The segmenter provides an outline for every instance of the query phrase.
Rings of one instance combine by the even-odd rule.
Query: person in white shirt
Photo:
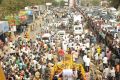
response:
[[[65,41],[62,42],[62,47],[64,51],[67,51],[67,46],[69,44]]]
[[[105,57],[103,59],[103,67],[105,68],[106,67],[108,62],[108,59],[105,54]]]
[[[86,47],[83,43],[82,48],[82,50],[85,51]]]
[[[110,74],[113,80],[115,79],[115,71],[114,67],[111,67],[110,72]]]
[[[106,67],[103,71],[103,76],[105,80],[106,80],[109,74],[110,69],[106,66]]]
[[[83,57],[84,67],[85,69],[85,64],[87,57],[86,53]]]
[[[85,66],[86,72],[89,72],[90,63],[90,59],[88,55],[85,62]]]
[[[97,52],[94,56],[95,57],[95,61],[96,65],[98,65],[98,61],[99,57]]]
[[[81,37],[82,37],[83,40],[85,37],[85,35],[83,33]]]
[[[53,54],[49,53],[47,55],[48,61],[49,59],[50,63],[53,58]]]

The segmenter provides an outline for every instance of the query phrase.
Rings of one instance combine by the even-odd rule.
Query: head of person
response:
[[[87,55],[87,58],[89,58],[89,55]]]

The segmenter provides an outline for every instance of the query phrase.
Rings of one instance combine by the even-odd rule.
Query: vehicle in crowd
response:
[[[74,25],[74,30],[73,31],[74,35],[79,35],[83,33],[83,28],[82,24],[78,24],[80,25]]]
[[[42,36],[42,38],[43,42],[48,43],[50,42],[51,38],[51,34],[49,33],[44,33]]]
[[[104,27],[101,27],[104,31],[109,32],[114,32],[115,30],[115,29],[112,25],[106,24],[104,25],[102,26]]]
[[[77,22],[78,20],[81,24],[82,19],[82,15],[77,13],[73,16],[73,23]]]

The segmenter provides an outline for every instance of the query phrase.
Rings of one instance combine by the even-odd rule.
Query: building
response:
[[[69,6],[70,8],[74,8],[76,4],[75,0],[69,0]]]

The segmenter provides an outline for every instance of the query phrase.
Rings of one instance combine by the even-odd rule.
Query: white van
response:
[[[50,42],[51,38],[51,34],[50,33],[46,33],[42,35],[42,38],[43,42],[48,43]]]
[[[74,28],[74,32],[73,30],[74,35],[78,35],[83,33],[83,28],[82,24],[78,24],[80,25],[75,25]]]

